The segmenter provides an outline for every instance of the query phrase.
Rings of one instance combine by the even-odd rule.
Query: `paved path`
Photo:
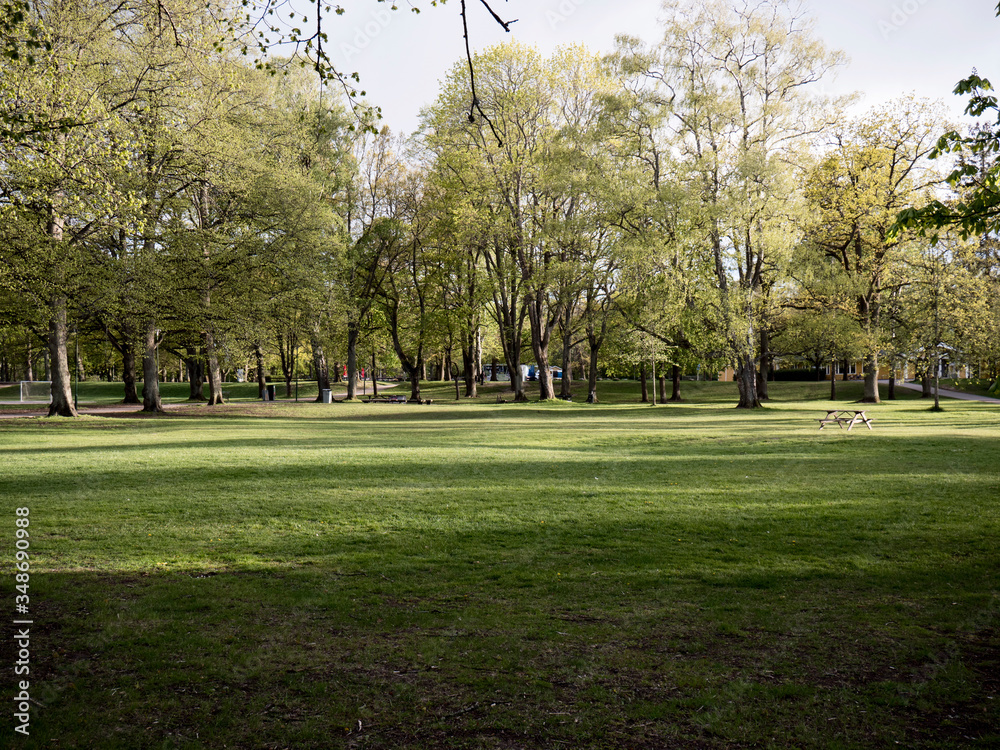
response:
[[[942,389],[938,389],[941,397],[1000,404],[1000,399],[955,391]],[[921,385],[916,383],[905,383],[897,380],[896,386],[912,390],[919,391],[923,390]],[[888,385],[888,381],[880,381],[880,384]]]

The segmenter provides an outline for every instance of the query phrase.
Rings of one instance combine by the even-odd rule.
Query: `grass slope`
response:
[[[18,419],[0,421],[0,496],[11,536],[15,506],[31,507],[33,735],[17,747],[142,748],[489,748],[996,747],[1000,742],[1000,645],[997,571],[1000,567],[1000,411],[987,404],[949,403],[944,414],[931,414],[916,397],[871,408],[876,430],[817,429],[828,384],[775,384],[769,408],[750,413],[733,410],[731,385],[686,383],[689,403],[654,407],[635,404],[635,383],[605,383],[603,404],[511,404],[448,402],[449,383],[429,388],[433,406],[238,404],[218,411],[195,405],[155,418]]]

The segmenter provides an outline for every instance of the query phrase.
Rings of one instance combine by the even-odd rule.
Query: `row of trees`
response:
[[[6,121],[60,123],[0,140],[0,300],[7,339],[46,341],[52,377],[52,413],[72,415],[67,342],[71,329],[112,346],[121,357],[127,400],[136,399],[140,368],[145,409],[158,411],[158,354],[167,350],[185,362],[192,384],[207,379],[209,403],[222,402],[220,356],[254,361],[262,383],[266,359],[277,357],[287,378],[302,340],[321,388],[346,362],[348,397],[355,396],[360,352],[381,350],[407,377],[416,400],[431,357],[464,379],[466,396],[475,397],[484,353],[507,364],[516,399],[525,399],[521,361],[537,364],[542,399],[567,395],[574,364],[585,361],[592,401],[601,363],[655,359],[672,367],[676,388],[685,367],[733,364],[742,408],[766,400],[767,372],[774,355],[797,354],[818,361],[864,359],[866,400],[877,400],[879,365],[922,358],[930,369],[945,342],[965,359],[997,368],[998,256],[993,233],[923,236],[918,222],[898,223],[899,211],[939,199],[944,176],[930,159],[944,122],[934,106],[908,99],[851,121],[814,85],[842,62],[811,35],[809,22],[785,2],[692,4],[668,1],[661,43],[621,38],[614,54],[603,58],[571,46],[546,59],[530,47],[508,43],[474,57],[475,93],[464,65],[457,65],[422,115],[422,129],[406,141],[362,127],[316,79],[290,67],[275,77],[220,41],[219,22],[201,6],[117,6],[102,15],[81,2],[34,6],[35,55],[2,62]],[[557,362],[565,375],[558,394],[550,372]],[[979,154],[981,173],[990,168],[989,154]]]

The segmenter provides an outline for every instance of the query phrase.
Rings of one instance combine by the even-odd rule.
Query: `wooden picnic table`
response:
[[[373,397],[371,396],[362,398],[363,403],[406,403],[408,397],[400,395],[392,395],[388,396]]]
[[[827,411],[826,417],[819,419],[820,427],[820,431],[829,424],[836,423],[842,430],[846,423],[848,432],[857,424],[865,424],[870,431],[872,428],[872,420],[869,418],[864,410],[851,410],[833,409]]]

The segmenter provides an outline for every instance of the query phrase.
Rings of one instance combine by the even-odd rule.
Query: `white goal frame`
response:
[[[20,381],[20,402],[40,402],[51,403],[51,381]],[[42,393],[44,388],[44,396]]]

